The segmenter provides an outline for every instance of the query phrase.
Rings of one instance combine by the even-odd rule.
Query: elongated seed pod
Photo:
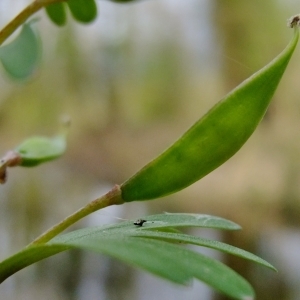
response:
[[[296,27],[292,39],[286,48],[271,62],[242,83],[218,103],[197,122],[178,140],[164,152],[121,185],[122,197],[125,202],[159,198],[178,191],[192,184],[218,167],[235,154],[249,138],[263,117],[297,44],[299,36],[298,27]]]

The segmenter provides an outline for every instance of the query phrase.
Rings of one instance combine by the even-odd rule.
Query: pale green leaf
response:
[[[65,152],[66,148],[66,139],[65,135],[59,135],[53,138],[49,138],[41,136],[37,136],[30,138],[26,140],[14,150],[20,154],[22,160],[20,165],[28,167],[35,166],[41,163],[58,158]]]
[[[32,28],[30,24],[24,24],[22,29],[19,35],[10,43],[1,47],[0,48],[0,60],[4,68],[10,76],[16,79],[25,79],[29,76],[33,74],[37,66],[39,55],[40,57],[40,44],[35,33]]]

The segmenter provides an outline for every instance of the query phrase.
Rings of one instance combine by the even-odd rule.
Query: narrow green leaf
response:
[[[148,164],[121,186],[122,196],[125,202],[159,198],[178,191],[190,185],[203,177],[221,165],[236,153],[249,138],[263,117],[297,44],[299,35],[298,28],[296,28],[292,40],[283,52],[270,63],[241,84],[216,105],[202,118],[191,127],[184,135],[162,154]]]
[[[184,284],[188,284],[194,277],[205,282],[214,288],[228,295],[237,299],[244,299],[244,296],[253,297],[253,291],[250,285],[239,275],[221,263],[212,259],[184,248],[157,240],[151,240],[144,238],[124,237],[110,238],[77,240],[70,241],[66,244],[49,244],[30,247],[10,258],[0,264],[0,283],[10,275],[23,268],[39,260],[69,249],[72,247],[99,252],[114,257],[166,279],[176,283]]]
[[[160,230],[170,228],[191,227],[210,228],[226,230],[238,230],[242,228],[239,225],[231,221],[222,218],[209,215],[196,214],[180,213],[168,213],[164,214],[160,214],[147,216],[141,219],[146,220],[142,227],[134,225],[135,220],[130,220],[114,224],[97,227],[80,229],[61,236],[58,236],[52,240],[58,243],[64,242],[75,239],[81,238],[87,235],[91,236],[95,234],[99,237],[101,233],[104,236],[112,234],[123,234],[127,230],[131,231],[135,229],[150,230]]]
[[[21,155],[21,166],[28,167],[32,167],[37,165],[57,158],[63,155],[66,149],[66,139],[65,135],[60,135],[53,138],[48,138],[40,136],[33,137],[26,140],[14,150]]]
[[[40,44],[30,24],[25,24],[22,29],[19,35],[10,43],[1,47],[0,48],[0,60],[3,66],[6,71],[12,78],[17,79],[25,79],[33,74],[37,66],[38,60],[40,53]]]
[[[74,18],[78,21],[84,23],[89,23],[93,21],[96,18],[97,14],[97,6],[94,0],[68,0],[67,3]]]
[[[227,230],[238,230],[242,228],[239,225],[231,221],[219,217],[203,214],[178,213],[166,213],[162,214],[158,214],[144,217],[143,219],[147,221],[147,222],[143,224],[143,228],[156,228],[177,227],[194,227],[211,228]]]
[[[56,2],[58,3],[53,3],[45,7],[46,12],[48,16],[51,20],[54,23],[59,26],[62,26],[66,24],[67,17],[66,15],[65,4],[61,2]]]
[[[247,281],[226,266],[219,262],[183,247],[183,243],[187,243],[212,248],[244,258],[270,268],[275,269],[271,265],[258,257],[245,251],[223,243],[180,233],[173,227],[188,227],[192,226],[212,228],[219,228],[232,230],[239,229],[238,225],[224,219],[206,215],[169,213],[143,217],[142,226],[135,225],[136,221],[131,220],[111,225],[106,225],[99,227],[82,229],[56,237],[46,244],[42,245],[35,245],[27,248],[0,263],[0,281],[4,280],[19,270],[44,258],[72,248],[78,248],[102,253],[116,258],[166,279],[176,283],[187,284],[194,278],[201,280],[221,292],[236,299],[252,299],[254,295],[253,290]]]
[[[142,218],[147,221],[141,226],[136,226],[133,224],[133,220],[116,224],[78,230],[56,237],[51,241],[55,243],[67,243],[74,241],[74,240],[97,239],[105,238],[109,236],[118,237],[127,236],[144,237],[160,239],[167,241],[172,241],[197,245],[214,249],[246,259],[276,271],[274,267],[266,261],[251,253],[235,247],[218,241],[214,241],[190,235],[184,234],[178,231],[169,231],[171,232],[162,231],[162,229],[171,229],[174,227],[194,227],[233,230],[239,229],[238,225],[227,220],[216,217],[206,215],[186,214],[160,214]]]
[[[278,270],[268,262],[253,254],[247,251],[241,249],[218,241],[206,239],[205,238],[179,233],[173,233],[157,231],[147,230],[137,230],[128,233],[130,236],[156,238],[166,241],[170,241],[182,243],[192,244],[209,248],[213,249],[236,256],[240,257],[258,264],[271,269],[274,271]]]
[[[254,299],[254,291],[247,281],[228,267],[218,261],[182,247],[161,241],[139,238],[129,237],[116,238],[95,239],[87,239],[83,241],[73,241],[67,244],[77,247],[106,254],[148,271],[156,275],[176,283],[187,284],[194,278],[198,279],[227,295],[236,299]]]
[[[154,243],[143,240],[127,237],[112,238],[108,237],[103,239],[94,239],[74,240],[67,243],[74,246],[88,250],[103,253],[126,262],[134,266],[139,267],[152,273],[176,283],[183,284],[188,284],[193,277],[183,264],[175,264],[172,256],[165,248],[169,248],[167,243]]]
[[[194,277],[204,282],[223,293],[237,299],[245,299],[245,297],[253,297],[254,293],[249,283],[231,269],[219,262],[205,256],[179,246],[156,240],[150,240],[147,238],[123,237],[117,236],[117,238],[110,236],[102,239],[89,238],[82,240],[73,240],[63,244],[55,244],[51,243],[43,245],[29,247],[0,263],[0,282],[2,282],[11,275],[25,267],[44,258],[72,248],[79,248],[93,251],[105,254],[121,260],[130,264],[148,271],[156,275],[176,283],[184,284],[188,284]]]

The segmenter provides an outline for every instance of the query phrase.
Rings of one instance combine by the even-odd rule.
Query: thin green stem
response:
[[[34,245],[43,244],[47,242],[72,225],[84,217],[98,210],[106,207],[112,205],[117,205],[125,202],[122,200],[120,187],[117,184],[112,190],[103,196],[94,200],[71,215],[69,216],[59,223],[55,225],[33,241],[27,247],[33,246]]]
[[[19,27],[30,17],[42,8],[52,3],[61,2],[66,1],[64,0],[36,0],[30,4],[22,11],[12,20],[0,31],[0,45],[2,45],[5,40]]]

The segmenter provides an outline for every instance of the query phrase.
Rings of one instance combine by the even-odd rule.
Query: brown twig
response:
[[[0,31],[0,45],[2,45],[5,40],[19,27],[30,17],[42,8],[50,4],[60,2],[64,2],[64,0],[36,0],[30,4],[22,11],[11,21]]]

